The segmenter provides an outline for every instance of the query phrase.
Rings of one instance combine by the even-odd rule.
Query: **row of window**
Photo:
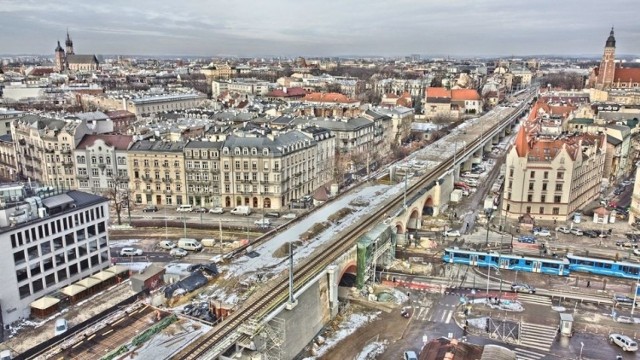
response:
[[[111,161],[111,157],[107,156],[106,157],[100,156],[91,156],[91,164],[103,164],[110,165],[112,160]],[[117,164],[120,165],[126,165],[126,156],[118,156],[117,159]],[[80,164],[85,164],[86,162],[86,157],[82,155],[78,155],[80,156],[77,156],[77,163]]]
[[[19,295],[21,299],[23,299],[40,292],[68,279],[80,273],[86,272],[98,268],[102,264],[103,268],[109,261],[109,254],[107,250],[94,255],[87,259],[84,259],[76,263],[70,264],[66,267],[55,271],[48,274],[43,277],[32,279],[27,283],[18,287]]]
[[[90,221],[104,218],[104,207],[97,207],[66,216],[62,217],[52,221],[39,224],[29,229],[21,230],[11,234],[10,237],[12,248],[19,247],[34,242],[42,240],[46,237],[61,233]],[[96,233],[96,228],[98,233],[106,232],[106,227],[104,221],[94,225],[88,226],[86,231]],[[83,231],[86,229],[81,229],[77,231]]]
[[[559,207],[555,207],[553,208],[552,209],[552,215],[559,215],[560,213],[560,209]],[[526,208],[526,212],[527,214],[531,214],[532,212],[532,208],[531,206],[527,206]],[[543,206],[539,207],[539,214],[545,214],[545,207],[541,207]],[[511,204],[507,203],[506,206],[506,212],[510,212],[511,208]]]

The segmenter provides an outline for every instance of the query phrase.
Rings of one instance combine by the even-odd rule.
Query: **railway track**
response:
[[[206,359],[209,352],[223,351],[234,342],[230,341],[224,342],[240,329],[242,324],[249,323],[252,319],[256,321],[263,318],[287,300],[288,276],[285,274],[272,280],[268,286],[258,294],[247,299],[242,307],[212,329],[203,339],[194,342],[173,357],[175,359]],[[306,261],[296,267],[294,277],[294,288],[299,288],[308,280],[315,277],[333,262],[336,254],[343,254],[352,247],[356,239],[373,226],[385,218],[387,214],[401,214],[403,210],[403,195],[389,200],[382,206],[372,212],[369,217],[360,223],[352,225],[337,236],[336,240],[320,248]],[[455,157],[458,161],[468,154],[476,151],[475,147],[480,144],[483,140],[490,139],[500,131],[502,126],[520,116],[527,103],[525,102],[508,115],[507,120],[501,120],[484,133],[485,135],[475,139],[463,149],[457,151]],[[407,199],[411,199],[427,186],[433,184],[453,165],[454,159],[453,155],[427,173],[407,190]]]

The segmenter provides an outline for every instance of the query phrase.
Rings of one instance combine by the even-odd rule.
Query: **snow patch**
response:
[[[387,340],[380,342],[379,341],[371,343],[365,346],[361,352],[360,352],[356,358],[356,360],[372,360],[376,359],[378,355],[382,355],[387,347]]]
[[[337,331],[327,338],[325,342],[319,347],[316,356],[306,358],[303,360],[314,360],[322,356],[329,350],[335,346],[341,341],[354,333],[357,329],[366,325],[378,317],[381,312],[374,312],[376,313],[355,314],[351,314],[348,319],[340,323]]]

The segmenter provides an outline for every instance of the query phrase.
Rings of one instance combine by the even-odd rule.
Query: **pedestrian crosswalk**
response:
[[[516,348],[512,350],[516,353],[516,356],[517,360],[538,360],[543,359],[547,355],[533,351],[520,348]]]
[[[523,294],[521,293],[517,295],[517,300],[523,303],[535,304],[540,305],[549,306],[553,305],[549,297],[545,296],[528,294]]]
[[[442,308],[433,309],[433,311],[430,311],[430,308],[421,307],[416,313],[417,320],[428,321],[447,324],[454,322],[455,305],[445,306],[446,307]]]
[[[519,344],[522,346],[529,347],[538,350],[549,351],[551,346],[557,335],[557,326],[552,326],[522,322],[521,325],[519,337]]]

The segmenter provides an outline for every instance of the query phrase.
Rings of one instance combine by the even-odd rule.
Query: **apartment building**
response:
[[[185,203],[184,152],[186,142],[175,142],[140,140],[131,145],[128,151],[127,158],[129,169],[128,173],[130,181],[131,197],[137,204],[174,205],[180,205]]]
[[[507,155],[505,184],[503,196],[502,215],[511,219],[516,219],[525,214],[529,214],[537,220],[546,220],[567,221],[573,212],[578,211],[589,202],[599,197],[605,162],[606,142],[605,135],[586,134],[567,136],[542,136],[537,134],[537,128],[524,124],[516,137],[515,143]]]
[[[99,134],[113,131],[113,124],[109,119],[101,120],[63,120],[43,117],[36,115],[25,115],[13,121],[11,129],[12,137],[16,151],[16,156],[18,176],[23,179],[36,180],[53,187],[72,189],[77,188],[73,151],[84,135],[90,133]]]
[[[223,142],[197,141],[189,141],[184,148],[184,157],[185,167],[187,203],[196,206],[206,207],[223,206],[221,196],[220,154]]]
[[[24,114],[23,112],[5,108],[0,108],[0,135],[11,134],[11,125],[12,121]]]
[[[317,143],[311,138],[296,129],[279,135],[239,137],[235,135],[227,137],[223,144],[221,152],[221,196],[224,207],[246,205],[254,208],[279,209],[288,207],[290,203],[312,193],[317,182]]]
[[[20,184],[7,184],[0,187],[0,251],[6,255],[4,261],[0,262],[0,281],[3,285],[0,291],[2,319],[4,325],[30,316],[30,302],[110,266],[107,226],[109,217],[108,198],[77,191],[57,192],[37,191]]]
[[[85,135],[80,142],[74,151],[75,167],[75,172],[77,176],[79,190],[96,194],[106,194],[109,189],[117,188],[123,190],[127,190],[129,186],[129,168],[127,158],[127,150],[133,141],[133,137],[124,135],[110,135],[103,134],[99,135]]]
[[[329,184],[333,182],[334,169],[335,163],[336,137],[327,129],[314,126],[301,127],[300,131],[314,140],[317,144],[316,159],[316,177],[311,187],[314,191],[320,186]]]
[[[227,91],[230,92],[243,94],[258,95],[262,96],[267,94],[272,86],[271,86],[269,82],[263,81],[257,79],[253,79],[237,78],[239,79],[223,80],[216,80],[212,81],[212,96],[215,97]]]
[[[16,153],[13,141],[10,134],[0,135],[0,181],[13,181],[17,180],[17,172]]]
[[[629,217],[628,222],[631,226],[637,224],[640,217],[640,167],[637,167],[635,174],[635,181],[633,185],[632,197],[629,212]]]

